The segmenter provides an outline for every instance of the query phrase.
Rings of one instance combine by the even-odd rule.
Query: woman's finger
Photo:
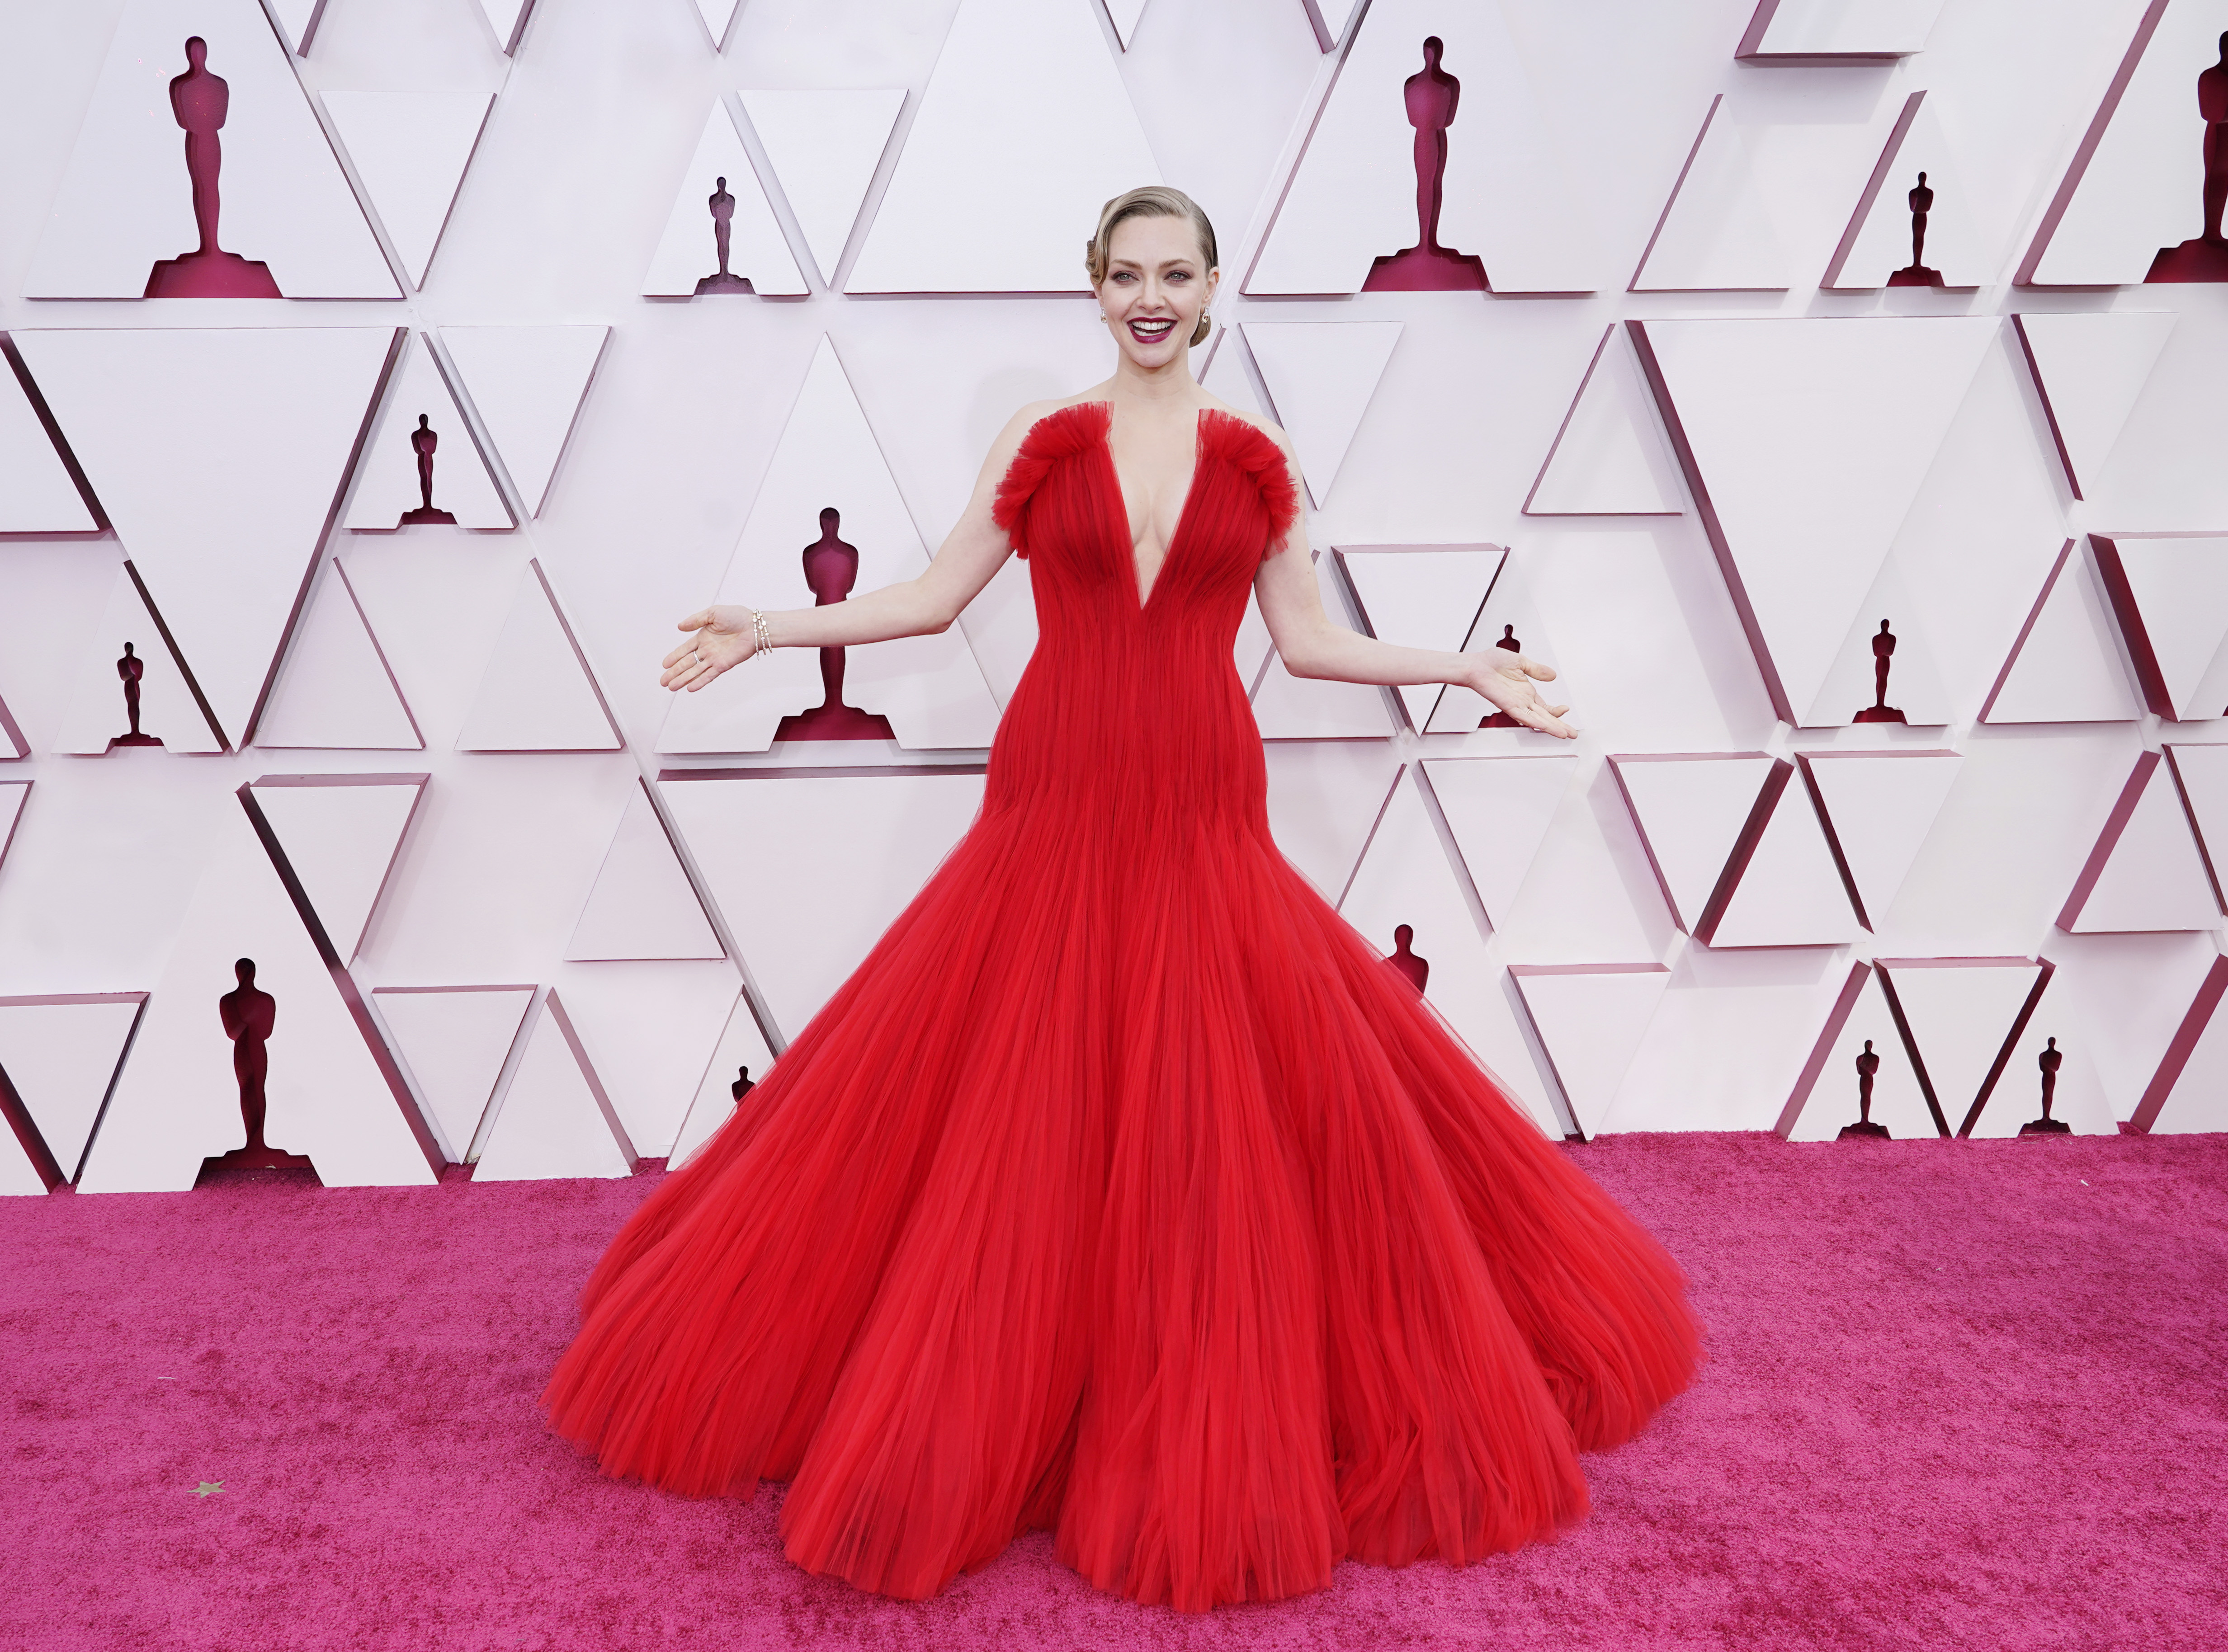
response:
[[[701,630],[713,622],[714,616],[710,608],[697,611],[676,622],[676,628],[687,631]]]

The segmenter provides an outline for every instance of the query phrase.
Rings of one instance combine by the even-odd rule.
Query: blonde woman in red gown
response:
[[[1150,188],[1109,202],[1087,261],[1119,360],[1107,384],[1019,412],[996,443],[965,514],[919,578],[826,607],[775,613],[720,607],[689,616],[663,681],[693,692],[764,647],[852,645],[946,628],[1010,552],[1029,558],[1040,640],[995,737],[981,816],[919,894],[721,1130],[628,1220],[585,1287],[582,1326],[542,1396],[555,1428],[619,1475],[688,1496],[750,1495],[761,1479],[790,1483],[779,1523],[795,1563],[897,1598],[925,1598],[1033,1528],[1053,1528],[1059,1557],[1102,1589],[1189,1611],[1320,1589],[1339,1560],[1465,1562],[1547,1535],[1587,1508],[1578,1453],[1625,1441],[1691,1379],[1698,1337],[1673,1260],[1531,1123],[1444,1024],[1277,852],[1264,812],[1264,761],[1232,647],[1252,590],[1287,667],[1303,677],[1469,686],[1530,728],[1570,732],[1532,686],[1553,672],[1502,650],[1468,655],[1391,646],[1332,624],[1321,609],[1284,433],[1208,397],[1188,369],[1217,279],[1212,227],[1186,196]]]

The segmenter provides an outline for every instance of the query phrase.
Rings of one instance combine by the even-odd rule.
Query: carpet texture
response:
[[[1297,1601],[1188,1617],[1098,1596],[1057,1564],[1038,1534],[929,1603],[897,1605],[795,1571],[779,1552],[777,1487],[752,1502],[684,1500],[605,1479],[541,1426],[535,1398],[573,1326],[573,1294],[609,1237],[655,1180],[474,1184],[455,1171],[437,1190],[323,1190],[304,1172],[240,1173],[184,1194],[0,1199],[0,1356],[7,1374],[0,1648],[459,1652],[736,1652],[765,1648],[1105,1649],[2210,1648],[2228,1640],[2228,1137],[1787,1145],[1764,1135],[1618,1136],[1569,1151],[1666,1242],[1691,1273],[1712,1355],[1697,1384],[1630,1446],[1586,1459],[1595,1512],[1560,1540],[1467,1568],[1341,1566],[1332,1589]]]

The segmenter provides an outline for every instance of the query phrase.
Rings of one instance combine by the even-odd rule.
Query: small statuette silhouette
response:
[[[195,251],[153,265],[144,297],[282,297],[266,264],[221,250],[218,239],[221,152],[219,134],[228,112],[228,83],[206,68],[208,45],[200,36],[192,36],[183,43],[189,69],[170,81],[170,99],[174,118],[185,133],[184,150],[199,246]]]
[[[1480,721],[1478,728],[1520,728],[1524,726],[1507,712],[1495,709]],[[1514,636],[1513,625],[1505,625],[1502,637],[1495,641],[1494,646],[1497,648],[1521,654],[1521,643]]]
[[[1423,41],[1424,68],[1403,83],[1406,115],[1416,131],[1413,146],[1418,241],[1413,246],[1375,259],[1361,290],[1369,291],[1491,290],[1481,258],[1442,246],[1437,239],[1448,149],[1448,130],[1456,118],[1461,82],[1442,67],[1443,41],[1435,35]]]
[[[1871,1121],[1870,1113],[1875,1078],[1881,1063],[1881,1057],[1873,1051],[1872,1040],[1864,1042],[1863,1051],[1855,1058],[1860,1113],[1860,1120],[1839,1130],[1837,1139],[1887,1139],[1891,1135],[1885,1126]]]
[[[1419,997],[1426,991],[1430,967],[1429,960],[1415,954],[1412,948],[1413,935],[1412,926],[1404,923],[1394,929],[1395,951],[1386,960]]]
[[[2199,112],[2204,121],[2202,208],[2203,227],[2199,237],[2160,250],[2146,277],[2148,283],[2228,282],[2228,239],[2223,237],[2224,208],[2228,208],[2228,32],[2219,40],[2220,61],[2201,71],[2196,82]]]
[[[750,1078],[748,1066],[740,1066],[739,1069],[737,1079],[731,1084],[731,1098],[739,1104],[744,1096],[755,1086]]]
[[[276,998],[255,986],[256,966],[252,959],[241,958],[234,965],[237,986],[217,1001],[221,1024],[234,1049],[233,1063],[247,1139],[241,1148],[205,1161],[204,1168],[311,1168],[310,1159],[269,1146],[263,1139],[266,1108],[265,1086],[268,1068],[267,1042],[275,1028]]]
[[[2071,1134],[2069,1124],[2051,1116],[2057,1076],[2064,1061],[2064,1054],[2056,1049],[2055,1038],[2047,1039],[2046,1049],[2039,1054],[2041,1116],[2021,1126],[2020,1136]]]
[[[1871,640],[1875,683],[1875,699],[1873,705],[1860,711],[1851,720],[1856,724],[1905,724],[1907,720],[1904,712],[1885,704],[1892,655],[1898,640],[1891,632],[1889,621],[1882,619],[1879,631]]]
[[[439,437],[430,427],[428,414],[419,414],[417,427],[409,437],[415,456],[421,501],[420,507],[404,513],[399,520],[399,526],[429,525],[453,525],[456,520],[452,513],[433,507],[432,495],[435,455]]]
[[[725,176],[715,178],[715,190],[707,201],[713,221],[718,262],[718,272],[700,280],[694,290],[696,295],[724,293],[753,294],[753,290],[748,279],[731,274],[729,267],[732,223],[736,204],[734,196],[727,189]]]
[[[842,704],[846,650],[841,646],[819,650],[824,701],[819,707],[783,718],[774,739],[894,739],[893,732],[886,718]],[[820,511],[821,539],[803,550],[803,575],[818,606],[840,602],[848,596],[858,574],[859,552],[839,538],[840,513],[831,507]]]
[[[1924,266],[1924,246],[1929,214],[1933,204],[1935,193],[1926,183],[1926,172],[1919,171],[1916,186],[1910,191],[1907,197],[1911,217],[1912,251],[1911,265],[1891,273],[1886,284],[1891,287],[1943,287],[1944,284],[1941,272]]]
[[[122,686],[128,722],[128,732],[110,740],[108,747],[160,747],[163,743],[160,738],[143,732],[140,726],[141,707],[141,684],[146,662],[135,654],[133,643],[125,641],[122,656],[115,663]]]

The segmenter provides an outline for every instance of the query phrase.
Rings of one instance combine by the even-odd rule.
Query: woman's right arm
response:
[[[1011,551],[1008,535],[992,518],[995,494],[1030,426],[1051,405],[1035,403],[1016,413],[993,443],[964,512],[920,576],[822,607],[761,611],[765,634],[772,647],[813,648],[853,645],[944,631],[995,574]],[[758,646],[749,607],[721,605],[703,609],[678,622],[678,628],[695,634],[666,656],[661,686],[695,692],[751,656]]]

